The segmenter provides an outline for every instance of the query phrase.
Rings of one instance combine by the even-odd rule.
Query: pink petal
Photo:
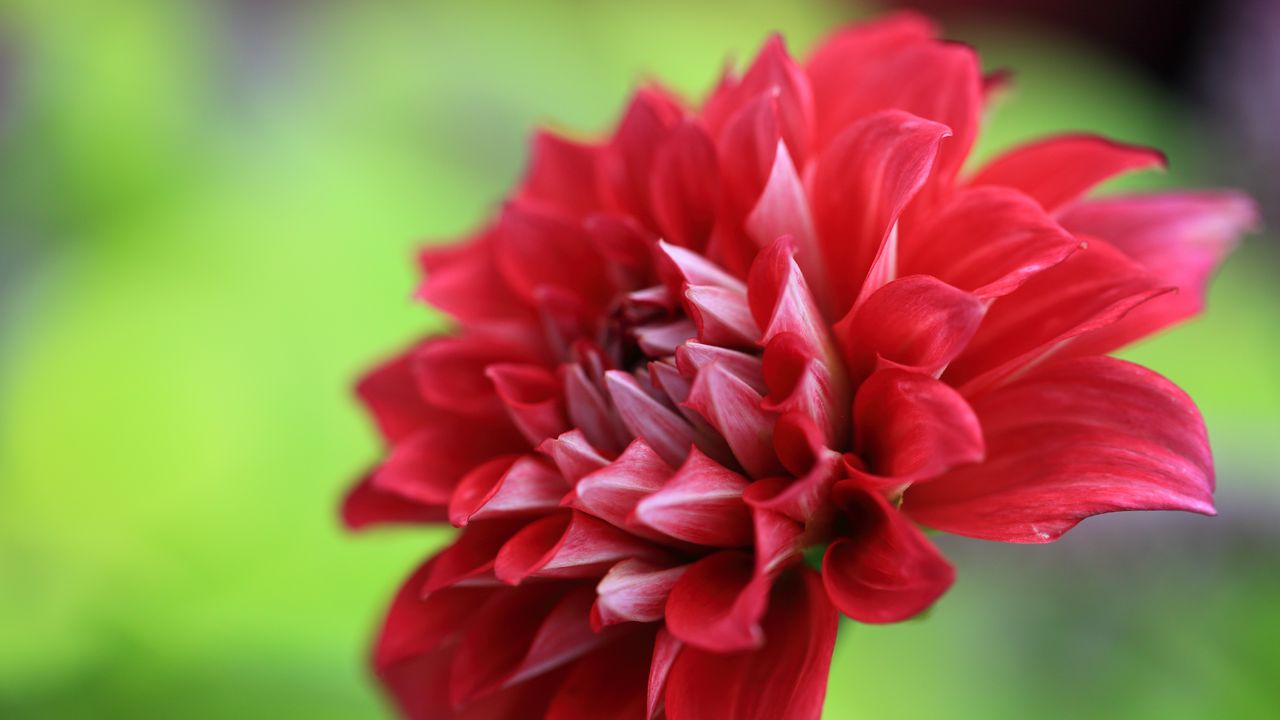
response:
[[[983,434],[973,410],[955,389],[931,377],[896,369],[885,369],[875,373],[860,387],[854,405],[855,446],[861,458],[869,468],[890,483],[918,482],[962,465],[978,462],[984,458]]]
[[[784,143],[779,140],[775,160],[766,185],[758,201],[746,219],[746,229],[759,247],[766,247],[782,236],[792,236],[797,246],[796,258],[806,278],[813,286],[814,297],[820,308],[829,312],[831,299],[826,286],[827,274],[822,265],[823,260],[805,189]]]
[[[876,258],[880,255],[900,214],[929,177],[942,139],[952,133],[946,126],[898,110],[887,110],[865,117],[840,134],[818,163],[812,183],[811,202],[827,269],[839,268],[830,274],[834,316],[839,317],[851,306]]]
[[[1166,193],[1105,198],[1072,205],[1063,211],[1063,224],[1073,231],[1101,238],[1110,243],[1168,285],[1178,287],[1180,291],[1153,299],[1110,327],[1094,331],[1072,343],[1071,352],[1078,354],[1100,354],[1109,352],[1199,313],[1203,308],[1209,278],[1237,243],[1240,235],[1257,225],[1258,213],[1251,199],[1228,191],[1180,194]]]
[[[516,457],[501,457],[479,466],[463,477],[453,494],[449,506],[449,519],[456,526],[466,526],[471,520],[526,515],[549,511],[558,507],[561,499],[570,488],[560,473],[545,460],[532,454]]]
[[[515,535],[498,551],[494,566],[495,575],[504,582],[515,585],[531,577],[578,578],[602,577],[609,567],[622,559],[635,558],[656,561],[666,559],[666,553],[652,544],[582,512],[574,512],[550,515],[527,526]]]
[[[723,717],[738,720],[817,720],[821,713],[838,622],[837,612],[828,599],[817,574],[806,570],[779,586],[763,624],[763,645],[749,652],[729,654],[689,646],[682,649],[670,669],[665,690],[667,716],[672,720],[698,720]]]
[[[749,385],[714,363],[698,374],[686,405],[701,414],[725,439],[737,459],[752,477],[764,477],[782,469],[773,453],[770,441],[775,416],[760,408],[762,399]]]
[[[723,547],[744,546],[750,544],[752,537],[752,521],[742,496],[748,480],[707,457],[695,448],[681,467],[655,492],[640,500],[634,510],[634,519],[646,526],[674,538],[695,544]]]
[[[1165,155],[1153,149],[1125,144],[1092,135],[1077,134],[1060,136],[1039,140],[1013,149],[996,158],[980,170],[970,181],[970,185],[1002,185],[1015,188],[1032,197],[1047,211],[1052,213],[1078,198],[1099,183],[1123,172],[1165,166]]]
[[[576,483],[574,506],[620,527],[624,525],[628,517],[642,498],[659,489],[674,471],[643,439],[635,439],[617,459],[608,465],[585,476]]]
[[[912,275],[891,282],[870,295],[864,303],[833,328],[850,366],[863,373],[870,369],[876,358],[885,363],[936,376],[962,351],[976,332],[988,306],[974,295],[958,289],[930,276]]]
[[[1049,542],[1092,514],[1122,510],[1175,509],[1213,515],[1213,468],[1203,421],[1189,397],[1170,382],[1148,370],[1114,358],[1092,357],[1049,363],[976,399],[973,406],[981,420],[988,447],[987,460],[907,491],[903,510],[926,525],[958,534],[1010,542]]]
[[[614,370],[606,372],[606,381],[615,407],[624,424],[635,435],[644,439],[660,457],[673,466],[677,466],[682,462],[694,440],[694,430],[687,421],[646,393],[633,376],[621,371]]]
[[[573,426],[586,437],[590,444],[611,453],[619,452],[624,448],[630,434],[613,411],[601,388],[589,379],[586,372],[579,363],[562,366],[566,409]]]
[[[994,185],[961,190],[926,227],[907,236],[900,245],[901,267],[908,273],[930,275],[984,299],[1006,296],[1036,274],[1063,261],[1083,244],[1059,225],[1030,197],[1014,189]]]
[[[890,623],[909,619],[926,609],[949,588],[954,579],[954,570],[921,532],[879,494],[846,482],[838,484],[832,496],[850,527],[850,536],[832,541],[823,558],[822,578],[828,595],[839,610],[855,620],[868,623]]]
[[[746,293],[746,286],[738,279],[700,254],[660,240],[658,246],[659,270],[668,286],[674,293],[682,294],[684,285],[711,286],[733,291],[740,295]]]
[[[599,617],[599,626],[607,626],[624,622],[655,622],[663,619],[666,601],[671,589],[686,569],[686,565],[670,566],[629,558],[618,563],[602,578],[596,589],[595,617]]]
[[[699,332],[697,325],[687,318],[681,318],[663,323],[647,325],[636,328],[635,334],[638,345],[645,354],[651,357],[661,357],[675,354],[679,346],[695,337]],[[724,292],[714,288],[705,288],[713,292]]]

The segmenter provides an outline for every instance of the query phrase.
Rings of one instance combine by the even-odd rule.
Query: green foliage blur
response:
[[[773,28],[799,53],[839,22],[863,14],[833,2],[459,3],[336,0],[104,1],[11,0],[0,4],[0,718],[340,718],[384,716],[387,711],[364,668],[367,641],[394,586],[449,533],[433,529],[344,534],[334,513],[343,487],[378,457],[377,439],[348,392],[361,367],[441,325],[440,317],[409,300],[415,280],[411,251],[423,241],[458,236],[490,213],[520,170],[529,129],[540,123],[592,134],[608,129],[629,90],[642,78],[659,77],[694,99],[711,86],[726,55],[747,59]],[[1129,353],[1184,385],[1202,404],[1219,457],[1219,518],[1119,517],[1092,519],[1053,547],[1011,547],[944,539],[961,579],[928,620],[891,627],[843,627],[830,686],[827,718],[1280,717],[1280,487],[1272,477],[1280,428],[1280,304],[1266,238],[1254,237],[1229,264],[1215,288],[1208,317]],[[1017,84],[992,117],[981,152],[1054,129],[1090,129],[1168,149],[1172,171],[1126,183],[1200,185],[1210,180],[1203,136],[1180,105],[1125,69],[1051,37],[957,28],[955,34],[978,45],[991,67],[1016,67]]]

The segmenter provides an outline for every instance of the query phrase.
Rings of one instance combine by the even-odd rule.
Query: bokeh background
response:
[[[368,363],[441,324],[437,316],[411,301],[413,247],[464,232],[491,210],[520,171],[529,128],[540,123],[600,133],[610,126],[629,88],[654,75],[695,99],[711,86],[726,56],[749,57],[770,30],[782,30],[799,53],[840,22],[879,11],[868,5],[834,2],[413,2],[409,0],[5,0],[0,3],[0,718],[350,718],[387,714],[364,669],[365,646],[388,595],[419,558],[446,540],[448,531],[406,530],[344,536],[334,516],[342,486],[377,457],[377,440],[348,392],[353,377]],[[927,619],[891,627],[843,627],[830,685],[827,718],[1280,718],[1280,307],[1278,243],[1267,234],[1251,236],[1219,276],[1206,317],[1128,352],[1186,387],[1202,405],[1219,460],[1219,518],[1129,514],[1091,519],[1054,546],[1023,547],[944,539],[960,579]],[[1169,173],[1127,179],[1123,185],[1250,185],[1274,221],[1280,168],[1280,5],[1264,0],[1217,2],[932,1],[917,3],[945,17],[950,36],[978,45],[989,68],[1014,67],[1017,81],[991,117],[979,154],[1046,131],[1081,128],[1165,148],[1173,161]]]

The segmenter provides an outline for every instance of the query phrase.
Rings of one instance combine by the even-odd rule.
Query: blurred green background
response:
[[[338,718],[383,716],[386,711],[364,668],[365,644],[392,589],[423,555],[447,539],[447,531],[409,530],[345,536],[334,515],[344,485],[378,456],[377,439],[348,392],[361,367],[436,326],[440,319],[408,298],[416,280],[410,253],[423,239],[453,237],[480,222],[519,174],[529,129],[537,123],[602,132],[639,79],[655,75],[695,99],[712,84],[726,55],[748,58],[771,29],[783,30],[798,53],[836,24],[869,11],[833,2],[459,3],[242,0],[233,2],[9,0],[0,8],[0,718]],[[960,580],[925,622],[843,629],[830,684],[827,718],[1280,717],[1280,485],[1273,476],[1280,439],[1280,304],[1272,239],[1255,235],[1230,262],[1215,287],[1207,317],[1128,353],[1185,386],[1204,408],[1219,461],[1219,518],[1134,514],[1093,519],[1051,547],[1018,547],[945,539]],[[1053,35],[976,24],[949,28],[952,35],[978,44],[989,67],[1016,67],[1018,83],[992,116],[980,151],[1055,129],[1090,129],[1167,149],[1173,170],[1127,184],[1211,185],[1222,162],[1185,103],[1118,62]]]

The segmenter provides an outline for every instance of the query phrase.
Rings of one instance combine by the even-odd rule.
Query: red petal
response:
[[[608,465],[585,476],[576,483],[574,506],[586,511],[621,528],[640,500],[661,487],[675,470],[656,454],[643,439],[635,439],[617,459]]]
[[[962,465],[981,461],[984,455],[983,434],[973,410],[955,389],[931,377],[895,369],[884,369],[873,374],[859,389],[854,406],[855,447],[867,466],[890,482],[918,482]]]
[[[343,500],[341,514],[345,526],[351,530],[359,530],[373,525],[396,524],[417,524],[443,521],[447,517],[441,507],[424,505],[378,489],[372,482],[373,475],[368,475],[353,486]]]
[[[807,280],[812,284],[815,299],[822,310],[829,312],[831,299],[826,286],[827,274],[822,264],[823,260],[806,193],[785,144],[780,141],[768,181],[759,199],[746,220],[746,229],[759,247],[766,247],[785,235],[792,237],[798,247],[796,258]]]
[[[818,163],[812,184],[812,205],[827,268],[839,270],[830,274],[834,316],[840,316],[852,305],[874,261],[881,253],[900,214],[929,177],[942,139],[952,133],[946,126],[895,110],[886,110],[862,119],[840,134]]]
[[[472,520],[533,514],[552,510],[559,506],[560,500],[571,489],[563,477],[545,460],[532,455],[514,457],[502,457],[481,465],[462,478],[449,503],[449,519],[456,526],[465,526]]]
[[[494,558],[499,549],[507,542],[524,526],[526,521],[517,519],[499,519],[471,523],[455,537],[454,541],[434,558],[431,571],[420,591],[425,595],[461,583],[470,581],[474,584],[494,584],[490,575],[494,565]]]
[[[635,519],[646,526],[674,538],[701,545],[731,547],[749,545],[752,537],[751,517],[741,497],[748,480],[706,456],[695,448],[686,461],[657,491],[641,500],[635,507]]]
[[[374,667],[379,671],[442,645],[457,635],[465,627],[465,623],[495,590],[491,588],[455,588],[440,591],[424,598],[421,590],[431,570],[432,561],[421,566],[403,583],[392,602],[382,626],[374,649]]]
[[[787,236],[775,241],[761,251],[752,266],[749,279],[748,292],[751,312],[758,326],[764,330],[760,343],[767,343],[780,333],[793,333],[805,342],[809,356],[829,362],[834,356],[825,321],[809,289],[806,279],[794,258],[796,250],[794,241]]]
[[[519,443],[509,430],[492,427],[476,427],[474,422],[466,423],[455,420],[425,426],[396,445],[376,472],[373,482],[377,488],[424,504],[446,505],[463,475],[478,464],[496,456],[520,450]]]
[[[573,485],[584,476],[608,464],[609,460],[588,442],[582,431],[575,429],[563,434],[557,438],[548,440],[539,445],[539,450],[551,457],[563,476]]]
[[[1064,135],[1036,141],[1004,153],[982,168],[970,181],[970,185],[1002,185],[1016,188],[1038,201],[1045,210],[1052,213],[1081,196],[1097,184],[1122,172],[1164,166],[1166,161],[1162,153],[1153,149],[1120,143],[1094,135]]]
[[[502,274],[514,291],[531,304],[538,301],[538,288],[547,286],[569,292],[576,298],[593,307],[603,306],[611,296],[613,290],[601,255],[581,226],[553,216],[511,203],[504,208],[497,237],[498,250],[497,261]]]
[[[782,137],[779,129],[776,98],[770,94],[764,94],[747,103],[729,118],[720,136],[718,145],[722,162],[726,196],[732,213],[737,217],[744,217],[756,204],[766,184]]]
[[[518,584],[530,577],[595,578],[603,576],[609,567],[623,559],[634,558],[656,561],[666,559],[666,553],[648,542],[584,513],[574,512],[552,515],[528,525],[510,539],[497,554],[493,570],[499,579],[510,584]]]
[[[736,291],[710,286],[688,285],[683,296],[688,300],[688,310],[696,325],[698,340],[704,344],[743,349],[753,349],[760,336],[744,294]]]
[[[1033,200],[1019,191],[1003,187],[984,186],[960,191],[923,231],[908,234],[900,244],[901,266],[905,272],[935,276],[945,282],[986,299],[1007,295],[1036,274],[1063,261],[1082,245],[1081,241],[1069,234]]]
[[[644,439],[654,451],[671,465],[677,466],[682,462],[694,440],[694,429],[685,419],[653,398],[642,389],[633,376],[621,371],[613,370],[606,373],[606,381],[616,409],[623,422],[633,434]]]
[[[692,122],[686,120],[670,132],[655,157],[649,188],[652,211],[664,238],[678,245],[698,249],[705,248],[715,222],[719,189],[719,172],[715,148],[705,131]]]
[[[664,241],[658,241],[659,271],[668,287],[672,292],[678,295],[682,294],[684,285],[708,286],[721,288],[741,294],[746,293],[746,286],[738,279],[700,254]]]
[[[659,148],[670,131],[678,122],[682,112],[678,105],[667,93],[656,87],[649,87],[638,91],[626,111],[610,144],[606,149],[603,164],[603,176],[606,200],[614,210],[637,217],[647,226],[656,229],[649,205],[649,191],[652,167]]]
[[[763,368],[770,393],[761,405],[763,409],[781,414],[798,413],[808,418],[822,431],[825,442],[833,444],[844,438],[848,422],[846,389],[839,379],[833,377],[825,364],[809,355],[810,349],[807,342],[794,333],[787,332],[775,335],[766,348],[763,357]]]
[[[1143,305],[1114,325],[1092,332],[1072,343],[1071,353],[1103,354],[1199,313],[1203,308],[1209,278],[1237,242],[1240,235],[1257,224],[1257,210],[1246,196],[1228,192],[1193,194],[1160,194],[1106,198],[1073,205],[1063,212],[1063,224],[1073,231],[1098,237],[1110,243],[1168,285],[1179,287],[1179,292],[1162,296]]]
[[[751,556],[743,552],[722,551],[706,557],[690,566],[672,588],[666,607],[667,627],[671,633],[686,643],[715,652],[735,652],[759,647],[765,641],[759,622],[765,613],[772,577],[756,574]]]
[[[931,375],[939,374],[966,346],[977,330],[987,308],[986,304],[973,294],[960,290],[930,276],[914,275],[894,280],[878,290],[833,329],[851,367],[865,372],[876,357],[890,364]]]
[[[971,396],[1056,351],[1061,353],[1064,343],[1086,332],[1114,323],[1136,307],[1170,290],[1114,248],[1099,240],[1090,240],[1088,247],[1074,254],[1066,261],[1036,276],[1015,292],[995,302],[968,347],[948,368],[943,377],[949,384],[959,387],[966,396]]]
[[[358,397],[375,420],[384,438],[389,442],[394,443],[410,435],[425,423],[446,414],[427,405],[419,393],[412,369],[412,349],[381,364],[366,373],[357,384],[355,390]]]
[[[647,720],[656,720],[664,711],[666,683],[671,668],[683,647],[683,643],[672,635],[666,628],[662,627],[658,631],[655,641],[653,655],[650,667],[647,697]]]
[[[837,612],[828,599],[817,573],[805,571],[778,587],[763,625],[766,644],[748,653],[727,654],[690,647],[683,648],[670,670],[665,691],[667,716],[672,720],[702,720],[706,718],[733,718],[737,720],[817,720],[821,713],[838,622]]]
[[[752,477],[763,477],[781,470],[770,443],[775,416],[761,409],[762,398],[746,383],[714,363],[698,374],[686,405],[700,414],[723,436],[736,458]]]
[[[581,217],[599,208],[598,181],[596,173],[600,152],[599,148],[574,142],[545,131],[539,131],[533,136],[530,163],[517,197],[525,204],[541,204],[546,209],[560,212],[572,217]]]
[[[569,417],[573,425],[586,437],[590,444],[611,453],[620,452],[625,446],[630,435],[614,412],[600,387],[589,379],[586,372],[579,363],[563,366],[563,381],[565,388],[565,401]]]
[[[973,402],[988,443],[987,461],[908,490],[903,508],[923,524],[958,534],[1010,542],[1049,542],[1089,515],[1120,510],[1171,509],[1214,514],[1212,460],[1202,419],[1191,400],[1176,386],[1149,370],[1113,358],[1095,357],[1048,363],[1019,379],[990,392]]]
[[[509,286],[498,266],[495,250],[495,233],[491,231],[466,244],[425,248],[420,255],[420,263],[427,274],[414,296],[465,323],[515,318],[526,321],[531,320],[531,314],[524,299]]]
[[[950,587],[954,579],[954,570],[921,532],[880,495],[845,482],[837,485],[832,496],[851,527],[851,536],[834,541],[828,548],[823,559],[822,577],[827,593],[840,611],[858,621],[869,623],[889,623],[909,619],[927,608]]]
[[[602,578],[596,589],[598,595],[595,606],[595,612],[601,627],[624,622],[656,622],[663,618],[666,601],[671,589],[686,569],[686,565],[669,566],[635,559],[627,559],[617,564]]]
[[[707,345],[695,342],[689,342],[682,346],[676,353],[677,366],[685,377],[693,378],[706,367],[713,363],[719,363],[724,370],[737,377],[761,394],[767,393],[768,389],[763,380],[761,359],[753,355],[716,346]]]
[[[554,374],[542,367],[525,364],[493,364],[486,369],[485,374],[492,382],[511,419],[534,447],[546,439],[555,437],[569,429],[570,425],[566,415],[563,400],[564,394],[559,381]]]

